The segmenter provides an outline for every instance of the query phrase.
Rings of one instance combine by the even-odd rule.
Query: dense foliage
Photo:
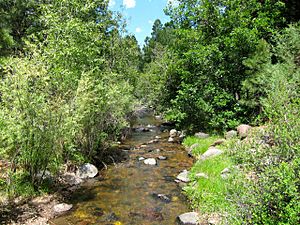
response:
[[[228,128],[233,128],[242,122],[254,122],[261,111],[261,107],[251,103],[252,97],[243,87],[247,85],[246,81],[250,76],[244,61],[255,52],[258,44],[262,38],[272,44],[272,35],[288,24],[291,19],[285,16],[289,6],[280,1],[242,1],[238,0],[232,1],[221,0],[217,1],[179,1],[178,7],[170,7],[167,13],[171,16],[172,31],[173,35],[169,37],[169,41],[164,56],[153,62],[168,64],[163,74],[159,70],[154,73],[154,77],[165,77],[159,79],[162,83],[162,90],[155,93],[165,93],[158,104],[168,110],[168,118],[177,122],[180,126],[190,130],[214,130],[221,131]],[[154,49],[153,37],[146,44],[147,56],[149,49]]]
[[[242,192],[236,190],[232,193],[239,193],[239,195],[232,197],[237,205],[239,222],[245,221],[249,224],[298,224],[300,220],[299,210],[300,206],[299,202],[300,198],[299,154],[300,152],[300,121],[299,117],[300,103],[299,101],[300,97],[300,74],[299,61],[300,47],[299,43],[300,33],[300,24],[285,29],[281,34],[276,36],[275,40],[276,44],[271,48],[267,43],[263,42],[256,53],[246,61],[251,65],[251,69],[255,71],[255,75],[252,79],[252,84],[257,83],[256,87],[263,86],[260,101],[266,116],[270,121],[268,129],[263,132],[258,133],[257,136],[247,143],[237,145],[233,148],[232,155],[236,162],[242,165],[246,173],[252,173],[252,179],[238,179],[239,187],[244,187]],[[271,59],[274,56],[277,60],[276,64],[272,64]],[[261,53],[265,58],[258,57]]]
[[[123,27],[122,21],[108,10],[108,2],[101,0],[73,1],[75,0],[57,1],[39,2],[38,8],[33,8],[32,14],[36,15],[33,25],[42,24],[41,28],[31,32],[27,32],[30,26],[22,22],[23,28],[22,37],[17,36],[13,31],[1,34],[1,40],[11,40],[12,47],[18,43],[19,52],[9,51],[7,42],[1,45],[6,52],[1,59],[1,105],[0,109],[1,119],[1,157],[7,158],[11,163],[11,171],[18,172],[8,177],[7,184],[13,184],[19,173],[35,186],[39,186],[43,173],[47,170],[55,172],[62,163],[70,160],[75,162],[83,160],[92,160],[96,154],[101,155],[101,151],[106,148],[109,140],[114,140],[123,126],[127,125],[126,116],[132,110],[134,103],[134,86],[136,82],[139,64],[140,50],[134,37],[121,35]],[[20,4],[13,5],[29,12],[27,5],[32,1],[25,1],[23,6],[18,0]],[[10,7],[10,1],[5,1],[0,4]],[[13,22],[14,13],[7,20]],[[15,29],[16,25],[9,23]],[[27,15],[23,19],[27,21]]]

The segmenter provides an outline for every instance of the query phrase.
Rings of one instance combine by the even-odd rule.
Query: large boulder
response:
[[[242,124],[238,126],[237,129],[238,134],[240,138],[244,138],[248,136],[249,132],[250,131],[252,127],[248,125],[244,124]]]
[[[237,137],[237,131],[233,130],[229,130],[231,131],[226,132],[225,137],[226,139],[230,139],[236,137]]]
[[[200,159],[203,160],[205,160],[209,158],[214,157],[223,153],[224,152],[214,147],[210,147],[205,153],[201,155]]]
[[[187,212],[189,213],[185,213],[178,216],[178,220],[180,225],[197,225],[198,223],[199,217],[198,213],[194,212]]]
[[[82,179],[91,178],[95,177],[98,173],[98,169],[93,165],[89,163],[86,163],[79,167],[76,175],[80,178]]]
[[[204,139],[209,137],[209,134],[208,134],[201,132],[197,132],[199,133],[195,133],[194,136],[198,138]]]

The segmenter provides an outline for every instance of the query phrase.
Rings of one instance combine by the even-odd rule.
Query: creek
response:
[[[130,137],[126,139],[119,149],[127,154],[127,159],[120,163],[109,165],[107,169],[101,171],[99,177],[85,182],[70,198],[70,203],[73,204],[73,208],[70,212],[52,220],[50,224],[62,225],[71,224],[81,225],[86,224],[123,225],[170,225],[177,224],[176,219],[178,215],[189,211],[188,203],[179,186],[175,181],[176,177],[182,170],[191,168],[192,163],[192,159],[188,157],[186,151],[180,144],[174,143],[168,143],[169,134],[160,120],[156,119],[152,112],[142,114],[133,121],[133,131]],[[140,158],[155,158],[158,165],[146,165]],[[158,136],[160,137],[157,143],[150,143]],[[166,160],[159,160],[158,156],[165,156]]]

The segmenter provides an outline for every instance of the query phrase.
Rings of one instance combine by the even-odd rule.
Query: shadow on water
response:
[[[167,142],[168,136],[168,132],[163,132],[166,127],[161,127],[162,122],[156,119],[151,113],[148,112],[138,116],[132,125],[134,130],[130,136],[117,151],[125,151],[128,157],[125,161],[114,165],[110,165],[107,170],[103,170],[100,175],[100,179],[96,179],[85,183],[82,187],[71,196],[70,201],[74,206],[73,210],[67,214],[52,220],[51,224],[63,225],[68,224],[101,224],[152,225],[169,225],[176,224],[176,217],[180,214],[188,211],[188,206],[185,197],[182,195],[180,187],[173,181],[179,172],[190,167],[192,162],[181,145]],[[140,157],[157,159],[157,165],[153,166],[144,164]],[[165,156],[167,160],[158,160],[158,156]],[[158,142],[150,142],[157,137]],[[124,146],[131,146],[125,149]]]

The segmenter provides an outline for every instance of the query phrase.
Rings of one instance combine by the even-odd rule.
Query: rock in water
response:
[[[224,152],[214,147],[210,147],[203,155],[202,154],[200,158],[201,160],[205,160],[205,159],[213,157],[219,155],[223,153]]]
[[[197,225],[198,223],[198,217],[199,219],[198,213],[194,212],[190,212],[182,214],[178,217],[178,218],[180,225]]]
[[[168,142],[171,143],[175,142],[174,138],[173,137],[169,137]]]
[[[144,160],[144,164],[149,165],[156,165],[157,163],[155,159],[153,158],[149,158]]]
[[[170,130],[169,136],[172,138],[176,137],[177,135],[177,130],[175,129],[171,129],[173,130]]]
[[[58,204],[53,207],[54,212],[59,213],[66,212],[64,211],[69,211],[73,206],[72,204],[60,203],[62,204]]]
[[[158,159],[161,160],[167,160],[167,157],[165,156],[158,156]]]
[[[178,175],[176,178],[178,178],[176,179],[182,182],[186,183],[190,181],[189,176],[188,178],[189,172],[186,170],[183,171],[179,174]]]
[[[89,163],[86,163],[79,167],[78,171],[77,172],[77,176],[82,179],[91,178],[95,177],[98,173],[98,169],[93,165]]]

